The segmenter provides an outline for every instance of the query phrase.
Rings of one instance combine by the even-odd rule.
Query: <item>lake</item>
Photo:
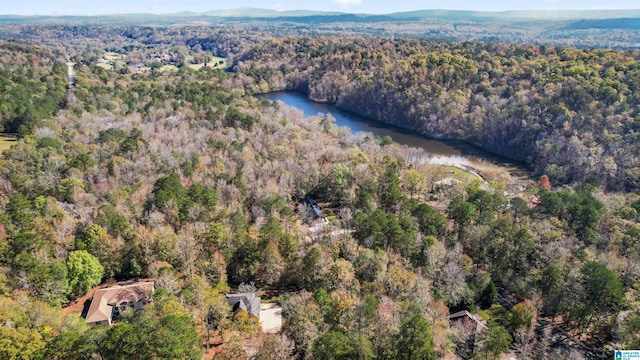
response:
[[[314,102],[310,100],[303,94],[297,92],[287,91],[266,94],[265,98],[274,101],[280,101],[289,106],[299,109],[307,116],[314,116],[326,114],[331,114],[335,119],[336,125],[342,127],[348,127],[352,133],[368,132],[381,137],[389,136],[398,144],[423,149],[427,154],[427,161],[432,164],[453,166],[469,170],[477,170],[495,173],[500,170],[507,170],[522,175],[528,173],[524,165],[485,151],[465,143],[456,141],[445,141],[430,139],[400,128],[387,125],[338,109],[334,105]]]

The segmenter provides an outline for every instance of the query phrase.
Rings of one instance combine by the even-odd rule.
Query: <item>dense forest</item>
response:
[[[4,28],[5,36],[34,39],[57,47],[61,41],[68,45],[70,56],[76,56],[75,49],[83,49],[79,59],[86,65],[93,65],[105,50],[126,53],[131,63],[158,64],[150,55],[162,50],[172,51],[179,65],[186,63],[187,55],[197,58],[207,53],[227,58],[247,92],[255,94],[291,88],[307,94],[312,100],[335,103],[341,108],[377,120],[414,130],[429,137],[463,140],[482,148],[529,164],[540,175],[547,174],[554,185],[569,183],[594,182],[612,190],[636,191],[640,183],[640,165],[634,154],[638,153],[636,124],[639,113],[637,51],[583,50],[561,47],[452,42],[341,36],[290,36],[296,30],[277,28],[275,37],[262,29],[237,25],[210,30],[203,28],[112,27],[49,26],[30,26]]]
[[[17,133],[25,136],[37,122],[45,118],[49,118],[56,114],[58,109],[65,106],[66,98],[65,89],[67,81],[67,74],[66,65],[57,57],[61,54],[54,55],[50,50],[38,47],[29,47],[17,44],[8,44],[0,49],[0,84],[3,90],[4,98],[0,106],[0,132]],[[27,68],[22,64],[26,63],[32,64]]]
[[[385,37],[425,38],[442,41],[463,41],[560,46],[573,46],[581,48],[602,48],[637,49],[640,39],[637,29],[640,13],[636,10],[599,10],[511,11],[497,12],[485,11],[423,10],[386,14],[353,14],[341,12],[298,11],[277,11],[269,9],[242,8],[200,13],[186,12],[159,15],[151,13],[119,15],[77,16],[16,16],[0,14],[0,28],[7,27],[22,28],[34,25],[41,28],[64,24],[74,28],[124,26],[157,28],[161,26],[185,29],[200,26],[212,26],[216,28],[249,28],[265,33],[273,33],[341,35],[369,35]]]
[[[556,184],[597,180],[610,189],[637,190],[639,185],[637,123],[640,107],[638,95],[638,52],[587,50],[538,46],[497,45],[474,43],[437,43],[425,41],[335,37],[311,38],[294,37],[262,42],[243,54],[236,65],[237,71],[253,77],[256,81],[255,92],[292,89],[304,92],[313,100],[333,102],[342,108],[374,119],[414,130],[431,137],[464,140],[488,150],[531,164],[539,174],[546,174]]]
[[[32,34],[32,41],[0,42],[0,79],[6,92],[0,100],[3,127],[21,138],[0,160],[0,359],[238,359],[254,356],[258,359],[380,359],[499,358],[503,353],[525,359],[610,358],[612,348],[640,348],[640,203],[634,126],[638,108],[635,79],[637,52],[347,37],[287,37],[279,39],[247,29],[79,27],[32,27],[19,35]],[[492,182],[490,188],[450,168],[409,161],[417,151],[364,134],[353,136],[333,123],[331,117],[305,117],[297,110],[253,96],[278,89],[295,89],[359,113],[436,136],[458,138],[532,163],[543,176],[520,192],[511,192],[509,183]],[[157,283],[152,303],[141,311],[126,311],[115,325],[90,327],[66,306],[102,282],[148,277]],[[284,320],[282,335],[263,335],[255,318],[242,311],[233,314],[223,295],[234,289],[261,288],[265,300],[281,303]],[[207,52],[234,62],[233,72],[179,65],[166,73],[153,66],[157,52],[167,50],[185,58]],[[106,70],[95,63],[111,51],[151,66],[148,74]],[[302,200],[311,197],[323,205],[328,224],[310,224]],[[476,324],[449,321],[449,315],[464,309],[481,315],[487,328],[476,334]],[[67,53],[76,61],[76,87],[65,92]],[[221,338],[213,349],[211,335]]]

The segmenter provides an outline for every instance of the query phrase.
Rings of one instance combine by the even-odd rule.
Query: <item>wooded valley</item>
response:
[[[610,358],[614,348],[640,349],[640,166],[638,156],[640,53],[633,51],[382,38],[373,36],[292,34],[293,29],[266,31],[239,24],[229,27],[171,27],[0,25],[0,125],[19,140],[0,158],[0,359],[240,359],[255,355],[256,359],[497,359],[503,354],[525,359]],[[282,89],[304,92],[313,100],[334,103],[341,108],[433,137],[462,140],[529,165],[532,178],[483,182],[454,168],[411,161],[419,151],[365,134],[353,135],[326,116],[305,117],[300,111],[263,98],[259,95]],[[113,326],[90,326],[68,307],[98,284],[141,278],[155,280],[154,300],[142,310],[126,310]],[[282,334],[262,334],[259,321],[245,311],[232,312],[225,295],[237,289],[260,290],[264,300],[282,305]],[[327,222],[310,220],[306,198],[320,203]],[[75,61],[75,86],[67,89],[66,61]],[[466,310],[483,320],[452,321],[450,315]],[[203,65],[220,58],[228,64],[228,71]]]

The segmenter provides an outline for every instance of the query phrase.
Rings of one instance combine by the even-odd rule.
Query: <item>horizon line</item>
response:
[[[111,13],[97,13],[93,14],[81,13],[45,13],[23,14],[16,13],[12,14],[0,14],[0,16],[31,17],[43,16],[58,17],[72,16],[79,17],[113,16],[122,15],[147,15],[166,16],[177,15],[183,13],[191,13],[196,15],[211,16],[206,13],[213,12],[231,11],[244,10],[259,10],[280,13],[303,11],[318,13],[349,15],[389,15],[425,11],[475,12],[480,13],[498,13],[521,12],[581,12],[620,11],[640,11],[640,8],[600,8],[586,9],[574,8],[552,9],[519,9],[497,10],[448,9],[446,8],[428,8],[402,11],[378,13],[335,11],[301,9],[292,9],[282,10],[266,8],[250,7],[241,7],[237,8],[231,8],[215,9],[203,11],[183,10],[165,13],[151,12],[133,12]],[[219,16],[222,17],[235,17],[233,16]]]

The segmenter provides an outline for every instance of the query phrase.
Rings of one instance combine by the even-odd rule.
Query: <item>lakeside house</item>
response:
[[[154,282],[137,282],[132,284],[116,286],[97,290],[93,297],[85,320],[87,324],[94,325],[111,325],[113,317],[120,314],[128,308],[141,309],[151,301],[150,294],[154,289]]]

